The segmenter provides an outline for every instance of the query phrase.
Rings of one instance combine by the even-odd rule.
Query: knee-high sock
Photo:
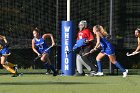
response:
[[[16,65],[9,62],[5,61],[7,62],[5,64],[10,67],[12,68]]]
[[[8,66],[4,65],[2,66],[10,72],[14,74],[17,72],[12,68],[11,68]]]
[[[48,62],[45,62],[44,64],[47,70],[50,70],[50,64],[49,66]]]
[[[55,73],[56,73],[56,71],[54,67],[55,66],[51,64],[50,67],[51,70]]]
[[[114,65],[119,68],[122,72],[123,72],[127,71],[119,64],[120,63],[116,61]]]
[[[98,72],[102,72],[102,65],[101,61],[97,61],[98,71]]]

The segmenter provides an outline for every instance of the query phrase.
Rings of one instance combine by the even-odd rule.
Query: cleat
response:
[[[16,74],[14,74],[10,77],[18,77],[18,76],[17,72]]]
[[[23,76],[23,73],[18,74],[18,73],[14,74],[10,77],[14,77]]]
[[[47,75],[48,75],[52,74],[49,72],[44,73]]]
[[[48,75],[51,74],[51,69],[47,70],[48,71],[44,74]]]
[[[98,73],[94,74],[96,76],[103,76],[103,72],[96,72]]]
[[[18,74],[18,76],[23,76],[23,73],[19,73],[21,74]]]
[[[125,72],[123,72],[123,78],[127,77],[128,71],[128,70],[127,68]]]
[[[57,76],[58,74],[59,73],[55,72],[54,71],[53,76]]]
[[[90,76],[93,76],[97,73],[95,71],[91,71],[90,74]]]

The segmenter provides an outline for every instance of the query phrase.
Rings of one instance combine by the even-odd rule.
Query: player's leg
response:
[[[80,61],[78,62],[77,60],[78,64],[80,62],[82,65],[86,67],[88,71],[91,71],[89,72],[95,74],[95,73],[97,70],[97,68],[93,63],[90,58],[91,56],[92,55],[85,56],[81,56],[83,53],[88,53],[91,49],[93,47],[89,46],[85,46],[87,47],[82,48],[80,52],[79,51],[79,55],[80,53],[79,58]]]
[[[88,71],[95,72],[93,74],[97,71],[97,67],[95,66],[91,60],[90,58],[89,60],[89,56],[85,56],[81,57],[83,59],[81,61],[83,65],[87,68]]]
[[[97,56],[96,58],[98,70],[97,74],[94,75],[101,76],[103,75],[102,65],[101,60],[105,55],[105,53],[100,52]]]
[[[48,53],[46,53],[42,55],[41,60],[42,62],[45,62],[47,66],[48,65],[48,67],[50,67],[50,68],[53,71],[53,76],[56,76],[57,75],[57,71],[55,69],[54,65],[53,66],[49,58]],[[48,62],[46,63],[46,61]],[[48,64],[47,64],[48,63]]]
[[[114,55],[109,55],[110,62],[112,62],[115,66],[119,68],[123,74],[123,77],[126,77],[128,72],[128,70],[127,70],[121,66],[121,64],[116,60],[116,56]]]
[[[18,71],[17,65],[15,65],[9,62],[7,62],[7,57],[12,53],[10,53],[8,48],[5,48],[1,50],[1,52],[2,58],[0,59],[2,59],[1,62],[2,63],[4,68],[7,68],[7,70],[13,73],[14,73],[13,77],[16,77],[22,74],[18,74],[17,69]],[[13,70],[14,70],[14,71],[13,72]]]
[[[85,75],[83,69],[81,61],[82,60],[80,55],[78,54],[77,53],[76,60],[76,67],[78,72],[74,75],[77,76],[84,76]]]
[[[47,61],[49,64],[50,68],[53,72],[53,76],[57,76],[58,73],[57,72],[54,66],[51,62],[49,58],[50,57],[47,57]]]
[[[1,62],[2,66],[10,72],[14,74],[16,74],[16,71],[12,68],[7,65],[6,66],[6,61],[8,56],[1,56]]]
[[[91,72],[91,66],[88,64],[86,64],[90,62],[86,62],[89,60],[83,60],[83,58],[81,58],[81,64],[85,66],[89,72],[90,70]]]
[[[10,62],[6,61],[5,64],[10,67],[15,69],[17,72],[18,68],[18,65],[16,64],[14,64]]]
[[[95,65],[94,66],[92,61],[89,60],[91,59],[85,58],[83,59],[82,57],[80,61],[81,65],[82,65],[86,67],[89,72],[90,70],[90,74],[88,75],[93,76],[94,76],[95,73],[96,75],[97,67]],[[86,75],[87,75],[87,74],[86,73]]]
[[[46,62],[44,63],[46,70],[47,68],[47,72],[45,73],[46,75],[51,74],[51,70],[48,62]]]
[[[5,64],[10,67],[12,68],[17,65],[11,63],[7,61],[6,60]]]
[[[17,64],[14,64],[10,62],[6,61],[5,64],[11,68],[15,68],[13,69],[17,72],[15,73],[18,73],[18,68]]]
[[[48,54],[43,54],[42,58],[41,56],[41,61],[42,61],[47,71],[46,74],[50,74],[51,70],[50,69],[50,65],[47,61],[47,58]]]

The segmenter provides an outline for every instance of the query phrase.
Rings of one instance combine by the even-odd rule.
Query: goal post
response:
[[[61,46],[62,44],[61,50],[62,54],[61,52],[61,65],[62,75],[66,76],[70,76],[75,74],[75,54],[73,53],[67,54],[67,51],[72,50],[74,43],[74,37],[75,39],[74,35],[75,37],[74,32],[74,28],[73,23],[74,22],[70,21],[70,0],[67,0],[67,21],[62,21],[62,28],[61,28],[62,30],[61,39],[62,37],[61,42],[62,43]]]

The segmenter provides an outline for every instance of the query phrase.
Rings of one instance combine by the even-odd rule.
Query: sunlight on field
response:
[[[50,75],[40,75],[42,74],[34,75],[27,75],[25,74],[24,76],[13,78],[9,76],[11,75],[1,75],[0,78],[1,78],[0,85],[0,93],[40,93],[38,92],[45,93],[104,93],[102,92],[109,93],[131,93],[139,93],[140,91],[140,83],[139,76],[137,75],[133,75],[126,77],[128,78],[123,78],[120,76],[112,76],[94,77],[90,77],[86,76],[82,77],[66,76],[58,76],[54,77]]]

